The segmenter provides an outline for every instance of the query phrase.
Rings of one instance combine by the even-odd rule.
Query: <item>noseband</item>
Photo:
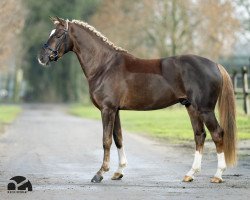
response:
[[[44,49],[48,49],[53,53],[49,55],[49,60],[52,61],[57,61],[59,58],[59,50],[63,43],[63,41],[67,40],[66,39],[68,35],[68,20],[66,20],[66,29],[63,29],[64,33],[63,34],[60,38],[60,40],[56,46],[56,48],[54,49],[51,47],[50,47],[48,43],[45,43],[43,46]],[[64,53],[66,50],[67,46],[66,42],[64,42]]]

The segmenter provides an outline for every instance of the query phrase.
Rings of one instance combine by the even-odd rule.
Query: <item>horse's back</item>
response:
[[[140,59],[132,56],[126,55],[123,62],[119,67],[114,69],[107,80],[107,85],[112,88],[109,93],[112,98],[110,99],[116,99],[115,102],[119,102],[119,109],[138,110],[151,110],[158,109],[170,106],[184,99],[187,99],[196,107],[206,110],[214,109],[216,103],[221,89],[221,76],[216,63],[204,58],[193,55],[187,55],[177,56],[160,59],[154,59],[150,60]]]

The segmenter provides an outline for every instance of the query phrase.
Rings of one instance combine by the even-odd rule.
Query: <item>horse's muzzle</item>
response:
[[[58,52],[51,52],[53,53],[49,55],[49,60],[52,61],[57,61],[59,57],[58,54]]]

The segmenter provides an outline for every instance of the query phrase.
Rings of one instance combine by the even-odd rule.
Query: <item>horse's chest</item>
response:
[[[100,108],[101,107],[99,102],[98,99],[99,98],[97,98],[93,95],[90,93],[90,98],[93,104],[98,108]]]

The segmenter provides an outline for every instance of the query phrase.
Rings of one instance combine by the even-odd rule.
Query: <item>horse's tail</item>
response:
[[[223,81],[222,85],[222,89],[220,93],[219,98],[218,104],[219,106],[220,124],[224,132],[223,139],[223,146],[225,157],[226,164],[229,166],[233,166],[236,165],[237,161],[236,148],[237,137],[236,132],[236,113],[235,100],[233,84],[229,75],[223,66],[218,64],[218,67],[222,76]]]

